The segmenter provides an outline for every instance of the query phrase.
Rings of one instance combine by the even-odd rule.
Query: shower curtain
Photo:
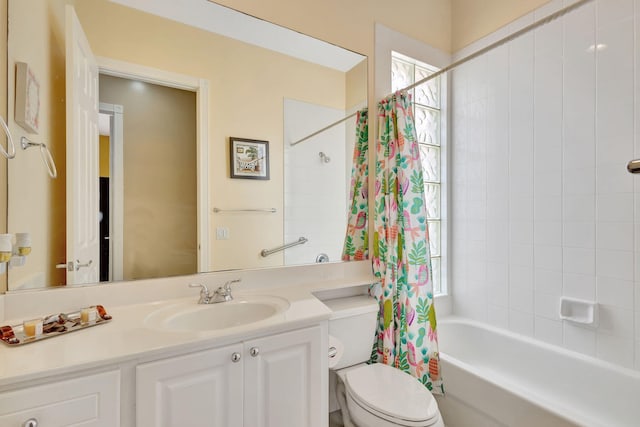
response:
[[[380,301],[380,311],[376,341],[372,353],[372,361],[392,365],[416,377],[432,392],[444,393],[439,364],[435,311],[433,303],[433,289],[423,176],[410,97],[406,92],[397,92],[378,103],[378,133],[376,149],[375,206],[373,246],[373,270],[380,283],[372,285],[370,292]]]
[[[342,260],[346,261],[355,260],[363,260],[368,258],[368,169],[369,165],[368,156],[368,117],[367,108],[357,112],[356,125],[356,142],[354,150],[350,189],[351,187],[350,196],[351,203],[348,215],[347,229],[343,249]]]

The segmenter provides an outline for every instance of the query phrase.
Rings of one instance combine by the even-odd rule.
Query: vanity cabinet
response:
[[[80,425],[89,427],[116,427],[120,425],[120,372],[116,370],[62,381],[52,382],[42,385],[30,387],[8,392],[0,393],[0,426],[7,427],[53,427],[75,425]]]
[[[322,403],[325,399],[322,386],[324,374],[321,346],[322,334],[320,326],[316,326],[250,340],[227,346],[139,365],[136,369],[137,404],[136,413],[138,427],[154,426],[267,427],[321,427],[326,417]]]

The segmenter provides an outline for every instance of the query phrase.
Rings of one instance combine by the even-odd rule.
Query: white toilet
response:
[[[322,301],[334,312],[329,321],[329,367],[338,375],[336,395],[342,414],[345,427],[444,427],[436,400],[426,387],[415,378],[395,368],[382,364],[365,364],[370,359],[377,322],[378,304],[376,300],[366,295]]]

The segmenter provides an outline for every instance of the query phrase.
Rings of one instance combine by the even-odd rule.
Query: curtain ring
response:
[[[0,145],[0,153],[8,159],[13,159],[16,154],[16,150],[14,142],[11,134],[7,124],[4,119],[0,115],[0,123],[7,137],[7,149],[6,149]]]

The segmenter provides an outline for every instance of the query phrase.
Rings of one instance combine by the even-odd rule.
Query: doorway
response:
[[[101,138],[101,183],[100,203],[102,212],[101,233],[101,280],[128,280],[190,274],[198,272],[197,187],[197,141],[196,96],[194,92],[128,78],[100,74],[100,111],[109,118],[108,135]]]

